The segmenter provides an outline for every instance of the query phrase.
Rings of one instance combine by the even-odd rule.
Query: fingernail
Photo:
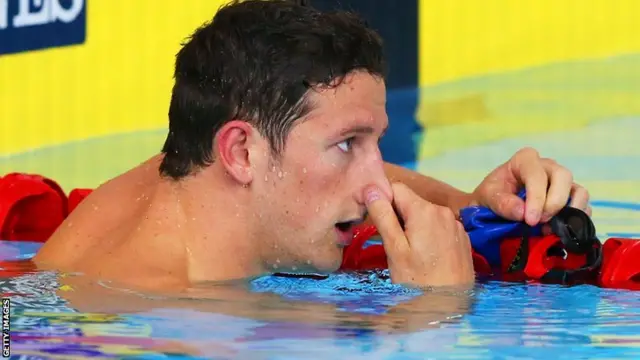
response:
[[[532,209],[528,211],[528,217],[536,222],[540,220],[540,211],[533,209]]]
[[[366,205],[368,205],[375,201],[380,199],[381,195],[379,191],[375,188],[371,187],[366,190],[365,197],[365,201]]]

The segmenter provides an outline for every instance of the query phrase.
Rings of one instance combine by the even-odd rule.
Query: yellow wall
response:
[[[640,116],[640,38],[637,34],[640,0],[454,0],[421,0],[419,12],[419,83],[422,88],[416,118],[427,134],[419,144],[417,159],[424,159],[447,151],[514,137],[576,129],[596,122],[607,121],[621,117]]]
[[[166,125],[174,58],[182,40],[198,26],[212,17],[224,0],[161,1],[157,0],[96,0],[87,2],[87,39],[83,45],[50,49],[0,57],[0,155],[21,152],[32,148],[59,144],[74,140],[114,133],[156,128]]]
[[[638,33],[638,16],[640,12],[640,1],[633,0],[438,0],[420,0],[419,7],[420,84],[424,86],[463,78],[563,61],[616,55],[640,51],[640,37]]]

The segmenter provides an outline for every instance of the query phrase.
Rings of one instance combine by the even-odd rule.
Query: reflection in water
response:
[[[121,355],[166,349],[193,354],[217,354],[221,351],[228,354],[278,353],[285,349],[293,355],[299,347],[300,355],[308,353],[309,349],[318,349],[318,356],[332,356],[357,343],[374,352],[398,342],[393,338],[424,329],[436,329],[445,324],[452,324],[469,310],[473,293],[433,292],[426,296],[420,291],[391,284],[386,273],[338,274],[324,279],[277,277],[264,277],[244,285],[201,285],[179,294],[147,294],[119,290],[116,284],[106,284],[75,274],[57,274],[53,272],[32,272],[18,275],[20,267],[13,264],[10,272],[1,276],[3,295],[11,295],[13,308],[13,353],[29,354],[40,353],[70,355],[97,356],[100,351],[104,354]]]

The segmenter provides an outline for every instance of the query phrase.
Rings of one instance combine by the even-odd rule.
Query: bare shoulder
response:
[[[132,169],[106,182],[98,187],[85,199],[78,206],[47,241],[34,258],[37,263],[45,263],[57,267],[71,264],[81,257],[85,257],[93,249],[99,248],[101,252],[107,251],[125,237],[127,227],[135,223],[145,205],[150,199],[151,194],[159,180],[158,170],[159,156],[155,156]]]

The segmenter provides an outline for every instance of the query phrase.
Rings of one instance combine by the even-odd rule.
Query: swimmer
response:
[[[353,226],[366,220],[379,227],[389,259],[392,281],[416,287],[469,285],[474,279],[469,240],[455,214],[464,206],[485,205],[507,218],[534,225],[549,220],[571,198],[571,205],[589,212],[587,190],[573,182],[571,172],[551,159],[541,158],[535,149],[523,148],[487,176],[470,194],[436,180],[383,161],[378,144],[389,125],[386,111],[385,62],[380,36],[354,15],[346,12],[322,13],[292,1],[247,1],[230,3],[218,11],[212,21],[196,30],[177,54],[169,113],[168,134],[161,153],[100,186],[79,205],[33,258],[38,267],[76,272],[150,289],[177,289],[204,282],[247,279],[278,272],[301,273],[331,273],[339,268],[344,247],[350,243]],[[515,194],[524,186],[528,196],[525,204]]]

